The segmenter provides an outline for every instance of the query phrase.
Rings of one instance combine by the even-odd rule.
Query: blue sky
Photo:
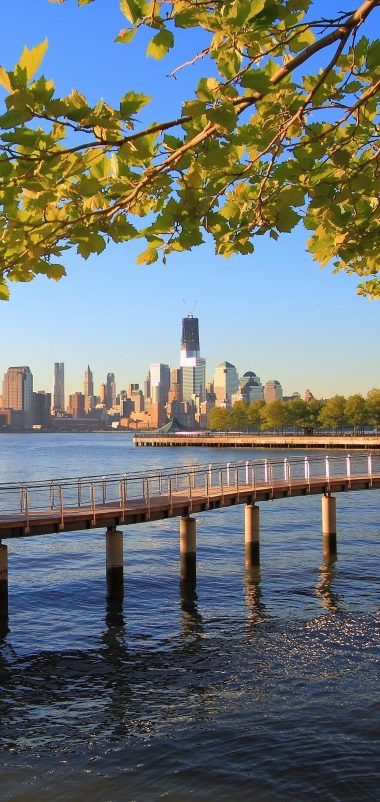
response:
[[[57,284],[41,277],[30,284],[13,285],[10,303],[0,303],[0,378],[10,365],[29,365],[33,373],[35,389],[51,389],[54,361],[64,361],[67,393],[82,389],[84,372],[89,362],[93,371],[96,389],[110,371],[115,372],[118,390],[133,382],[143,382],[150,362],[167,362],[173,367],[178,366],[181,318],[194,308],[200,322],[201,351],[207,362],[207,374],[210,379],[217,364],[225,359],[235,364],[240,373],[253,369],[262,379],[279,378],[286,393],[310,388],[315,395],[327,397],[337,392],[347,395],[380,386],[379,358],[379,304],[355,296],[356,279],[343,275],[333,276],[328,266],[321,271],[304,249],[307,233],[300,226],[290,235],[282,236],[278,242],[260,239],[252,255],[227,259],[215,256],[209,242],[187,254],[170,256],[167,265],[136,266],[136,255],[143,249],[136,242],[111,247],[101,255],[84,261],[72,251],[65,259],[68,276]],[[144,57],[144,33],[129,46],[113,44],[114,37],[126,23],[118,8],[118,0],[101,0],[78,10],[75,0],[59,5],[40,0],[4,0],[0,63],[10,69],[18,59],[25,43],[32,48],[47,36],[50,44],[41,70],[45,75],[55,79],[58,93],[67,94],[73,87],[82,90],[92,104],[101,97],[114,104],[130,88],[155,97],[144,113],[147,120],[170,118],[179,111],[181,98],[190,94],[195,77],[202,75],[202,64],[181,73],[176,81],[165,76],[178,64],[178,55],[160,63]],[[183,40],[180,62],[190,57],[189,45]],[[332,4],[316,3],[330,13]]]

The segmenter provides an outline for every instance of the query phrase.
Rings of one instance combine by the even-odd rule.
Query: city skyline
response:
[[[186,348],[184,348],[184,327],[189,319],[193,319],[196,323],[197,348],[194,352],[199,360],[199,339],[198,318],[189,313],[182,321],[182,336],[179,340],[180,349],[177,355],[177,363],[151,362],[146,366],[140,368],[139,380],[134,376],[129,376],[127,380],[121,381],[116,372],[107,370],[105,374],[97,374],[97,368],[91,370],[88,359],[87,367],[83,370],[81,378],[76,385],[70,374],[70,365],[64,362],[54,362],[51,366],[52,371],[51,382],[43,386],[37,379],[32,364],[27,365],[33,377],[34,392],[51,392],[53,409],[67,409],[69,396],[83,392],[85,397],[93,395],[98,396],[104,394],[104,401],[108,409],[112,406],[117,395],[131,385],[143,389],[146,383],[147,373],[153,368],[158,370],[162,368],[167,369],[169,389],[169,372],[183,367],[182,363],[186,363]],[[280,383],[285,396],[289,397],[294,394],[298,393],[302,396],[311,389],[314,397],[327,398],[337,394],[348,396],[358,392],[364,396],[373,388],[377,386],[376,381],[363,390],[352,390],[352,392],[343,392],[336,388],[328,395],[319,395],[315,390],[312,381],[305,381],[303,386],[289,389],[286,376],[276,376],[266,373],[262,381],[263,385],[270,382]],[[239,379],[251,372],[252,365],[244,366],[238,370],[236,359],[232,364],[225,360],[211,367],[209,359],[200,360],[206,364],[206,384],[213,382],[217,370],[225,365],[233,368]],[[9,370],[21,370],[21,363],[12,369],[8,364],[3,370],[4,381]],[[59,402],[58,395],[65,400],[63,405]],[[158,382],[151,379],[152,388]],[[86,387],[92,391],[88,393],[84,391]],[[189,335],[194,336],[192,330]],[[26,360],[22,363],[25,367]],[[260,381],[258,374],[256,378]]]
[[[380,384],[378,376],[379,306],[355,295],[356,277],[344,275],[333,276],[329,265],[322,272],[305,251],[306,233],[300,224],[291,235],[283,235],[278,243],[260,237],[251,256],[234,256],[228,260],[215,256],[208,241],[189,253],[171,255],[166,265],[135,266],[141,244],[110,245],[100,256],[91,256],[86,262],[69,250],[65,260],[67,275],[59,284],[41,277],[28,284],[13,284],[10,303],[0,302],[0,317],[3,347],[0,354],[0,370],[3,376],[10,365],[30,365],[35,379],[35,388],[52,390],[52,365],[58,361],[66,365],[66,397],[83,388],[83,374],[88,363],[93,370],[96,389],[111,370],[120,388],[137,381],[142,388],[148,365],[159,360],[174,367],[178,364],[178,321],[196,306],[201,323],[202,354],[207,358],[207,380],[211,379],[214,367],[226,360],[234,364],[240,376],[249,369],[266,378],[279,378],[287,395],[310,387],[316,397],[363,393]],[[180,97],[189,78],[186,70],[174,80],[164,79],[173,66],[170,53],[164,64],[147,59],[138,71],[133,61],[135,52],[112,42],[124,19],[115,5],[105,16],[100,3],[94,3],[79,9],[76,4],[52,4],[39,0],[32,4],[19,0],[18,26],[12,26],[4,39],[2,62],[8,68],[18,60],[24,43],[32,48],[47,36],[50,44],[41,70],[47,77],[56,74],[58,92],[69,93],[81,74],[83,88],[92,103],[101,95],[111,102],[130,88],[156,95],[159,81],[166,81],[167,89],[149,108],[149,114],[170,114],[174,101]],[[4,0],[4,13],[13,16],[11,0]],[[83,38],[92,40],[91,52],[82,46]],[[202,64],[190,69],[201,74]],[[103,60],[110,66],[104,71]]]

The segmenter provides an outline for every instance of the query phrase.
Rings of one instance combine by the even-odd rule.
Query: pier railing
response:
[[[130,472],[25,482],[0,484],[0,516],[21,514],[26,521],[34,512],[53,511],[59,514],[63,523],[64,514],[73,509],[84,508],[92,510],[94,522],[97,510],[106,506],[119,507],[122,512],[130,501],[141,500],[150,509],[151,499],[163,496],[171,498],[179,495],[191,502],[195,496],[201,494],[208,498],[213,491],[223,492],[229,489],[251,488],[254,494],[257,487],[266,486],[273,491],[276,484],[286,484],[291,494],[292,487],[299,483],[310,485],[313,479],[325,478],[328,486],[333,477],[344,477],[350,481],[353,477],[368,477],[371,485],[372,475],[380,473],[380,454],[356,454],[351,455],[296,457],[292,458],[251,460],[175,466],[161,470],[153,469],[142,473]]]

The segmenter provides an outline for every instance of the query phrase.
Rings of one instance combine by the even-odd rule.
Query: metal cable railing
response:
[[[354,477],[363,476],[368,477],[371,486],[373,474],[380,475],[380,454],[370,454],[366,452],[335,456],[304,456],[281,459],[267,459],[209,463],[147,470],[141,473],[132,472],[32,481],[28,482],[0,484],[0,515],[22,515],[27,517],[36,512],[50,511],[59,514],[62,522],[65,511],[81,508],[91,510],[94,522],[98,508],[109,506],[120,508],[123,515],[129,502],[140,500],[147,508],[149,517],[152,499],[164,496],[168,498],[172,510],[173,496],[184,496],[189,502],[190,510],[195,495],[204,495],[209,502],[211,493],[218,489],[223,498],[225,492],[234,488],[239,496],[240,492],[248,487],[255,491],[258,486],[268,486],[273,495],[276,484],[286,484],[290,493],[298,481],[306,484],[309,489],[313,479],[324,478],[329,486],[334,477],[344,477],[349,480],[349,487]]]

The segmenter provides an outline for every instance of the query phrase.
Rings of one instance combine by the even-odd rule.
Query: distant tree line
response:
[[[321,429],[331,429],[337,434],[350,427],[355,435],[363,433],[366,426],[373,426],[378,433],[380,429],[380,389],[374,388],[364,397],[360,394],[355,394],[346,398],[341,395],[336,395],[328,400],[312,399],[307,402],[300,398],[296,397],[286,401],[280,399],[267,403],[261,400],[256,400],[251,403],[239,401],[234,404],[232,410],[214,406],[209,415],[209,428],[213,430],[232,431],[248,431],[273,430],[282,432],[290,428],[299,433],[313,433]]]

